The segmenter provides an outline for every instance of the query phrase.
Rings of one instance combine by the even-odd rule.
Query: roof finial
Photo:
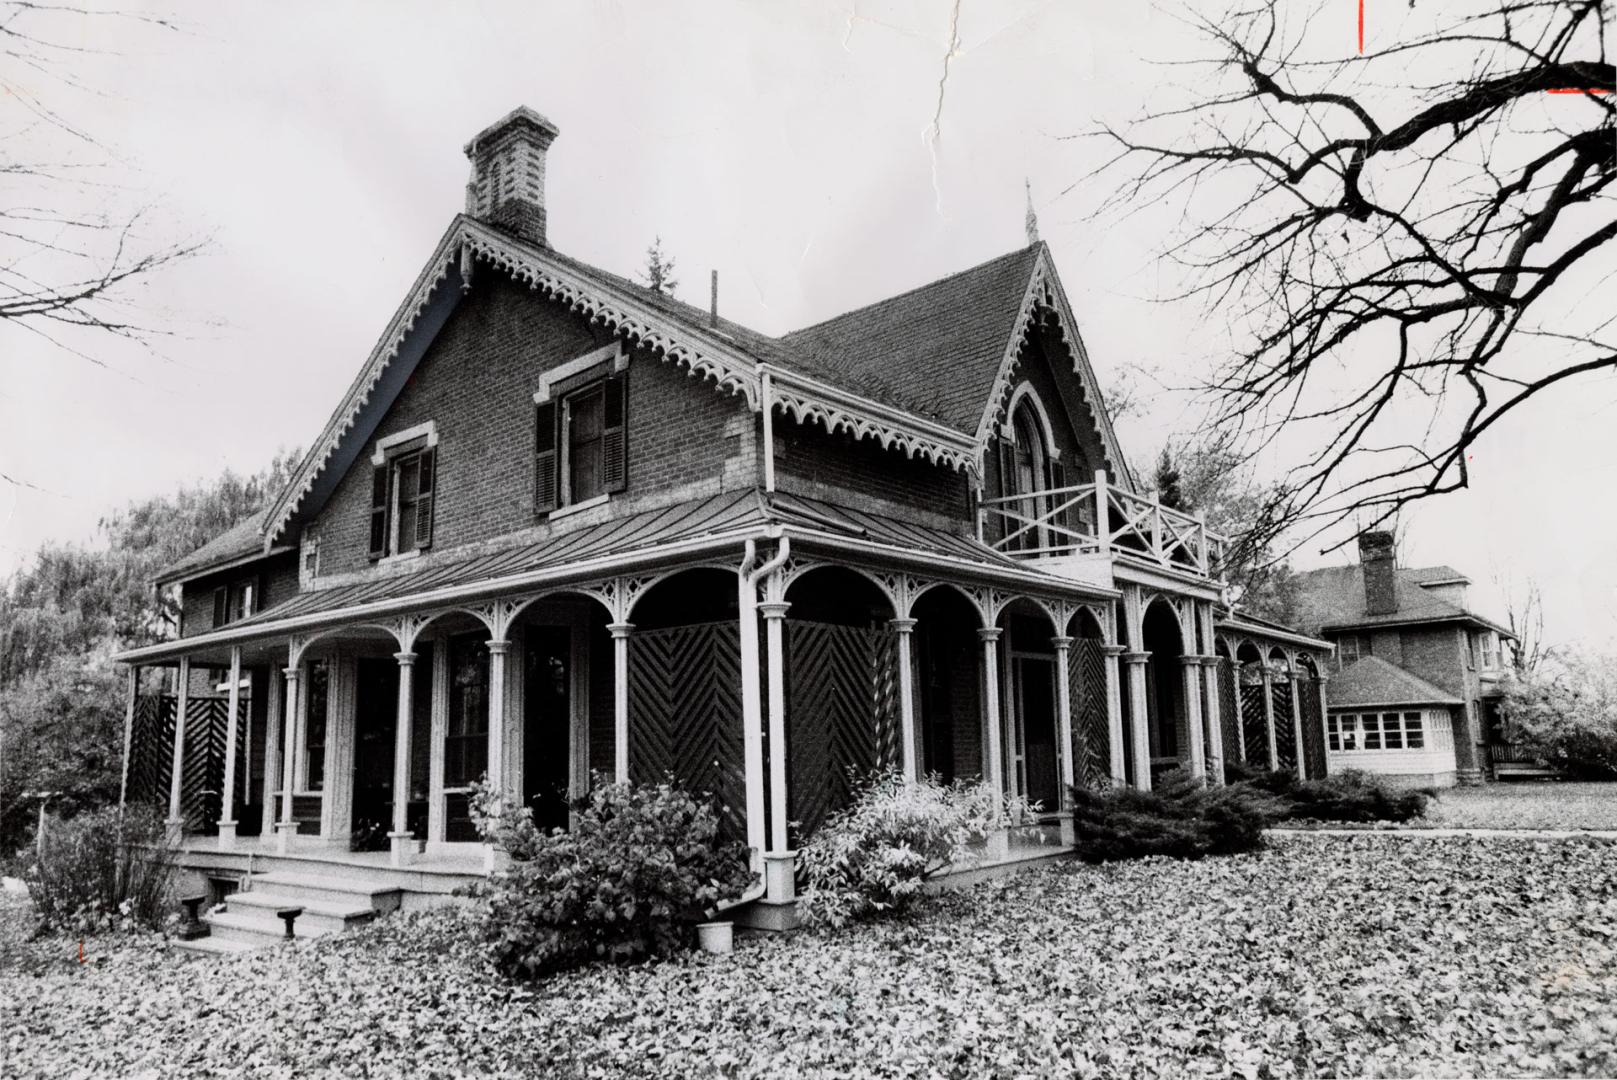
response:
[[[1030,178],[1025,177],[1026,201],[1025,229],[1028,244],[1031,246],[1039,241],[1037,218],[1032,199]]]

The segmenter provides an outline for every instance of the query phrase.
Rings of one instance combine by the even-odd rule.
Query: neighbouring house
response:
[[[465,148],[473,168],[467,198],[284,492],[269,508],[167,570],[185,612],[177,640],[129,652],[127,796],[165,806],[185,866],[227,901],[214,932],[251,940],[274,908],[298,902],[333,930],[380,907],[431,902],[489,865],[473,826],[468,787],[484,776],[550,827],[568,827],[570,802],[599,776],[652,782],[668,774],[715,799],[725,827],[772,870],[744,916],[776,926],[791,912],[794,846],[849,797],[848,769],[890,765],[908,773],[983,778],[1042,807],[1041,829],[1059,847],[1068,785],[1150,782],[1176,765],[1221,782],[1226,757],[1324,772],[1318,672],[1329,646],[1283,628],[1221,615],[1220,536],[1142,491],[1122,454],[1049,250],[1040,241],[925,286],[779,337],[768,336],[566,256],[548,243],[545,173],[556,126],[524,107],[482,132]],[[1267,663],[1257,689],[1238,684],[1231,656],[1260,649]],[[1008,831],[999,857],[1016,858],[1018,834]]]
[[[1442,786],[1475,782],[1533,768],[1531,762],[1515,760],[1500,736],[1499,703],[1507,665],[1503,653],[1512,636],[1508,630],[1470,608],[1467,595],[1470,580],[1451,567],[1398,568],[1392,534],[1371,530],[1358,537],[1360,564],[1307,571],[1298,575],[1299,625],[1303,631],[1332,642],[1337,649],[1327,689],[1326,745],[1328,766],[1334,771],[1355,767],[1417,784]]]

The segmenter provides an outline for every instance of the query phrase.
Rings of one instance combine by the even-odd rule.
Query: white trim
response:
[[[1045,456],[1051,461],[1060,462],[1060,451],[1056,444],[1051,421],[1040,396],[1030,383],[1025,382],[1018,385],[1007,404],[1005,411],[1005,420],[999,425],[1003,434],[1015,445],[1015,413],[1023,398],[1029,399],[1043,431]]]
[[[437,447],[439,439],[435,420],[429,420],[414,426],[377,439],[371,462],[375,466],[380,467],[388,463],[389,450],[419,438],[426,437],[426,447]]]
[[[553,368],[540,376],[538,389],[531,398],[536,405],[551,401],[553,388],[557,384],[611,361],[612,373],[617,374],[627,370],[629,366],[629,356],[617,341]]]
[[[611,498],[611,492],[604,492],[583,501],[562,506],[548,513],[547,520],[554,521],[578,512],[606,504]]]

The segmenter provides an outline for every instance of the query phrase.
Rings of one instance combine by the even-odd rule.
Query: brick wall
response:
[[[848,433],[829,434],[818,423],[800,424],[777,415],[774,422],[776,489],[847,505],[873,512],[913,517],[927,524],[967,527],[969,486],[966,476],[952,468],[909,457],[902,450],[886,449],[873,440],[856,440]]]
[[[181,587],[181,636],[191,636],[214,629],[214,593],[216,588],[225,587],[246,580],[258,580],[261,592],[258,604],[259,611],[296,595],[299,587],[297,553],[289,552],[262,559],[250,564],[185,582]]]
[[[550,527],[535,516],[533,497],[534,409],[532,397],[544,372],[608,343],[612,339],[562,307],[499,275],[487,273],[449,321],[375,431],[377,439],[431,420],[439,432],[433,552],[521,532],[544,534]],[[612,498],[608,517],[723,490],[729,456],[753,454],[752,442],[731,429],[744,403],[641,351],[632,356],[629,377],[628,492]],[[373,441],[366,446],[312,526],[320,539],[320,575],[324,577],[367,569]],[[575,528],[581,523],[565,517],[554,528]]]
[[[1464,697],[1467,691],[1462,650],[1464,633],[1452,624],[1425,628],[1407,628],[1402,631],[1402,666],[1407,670],[1457,697]],[[1389,657],[1395,664],[1400,662],[1398,658]]]

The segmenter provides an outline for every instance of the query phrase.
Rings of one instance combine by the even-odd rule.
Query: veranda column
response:
[[[1150,658],[1150,653],[1130,651],[1123,654],[1122,659],[1128,666],[1130,716],[1129,723],[1136,767],[1136,787],[1145,792],[1151,790],[1151,760],[1146,693],[1146,665]]]
[[[432,651],[432,667],[429,738],[429,790],[427,840],[428,844],[443,843],[446,835],[444,782],[445,778],[445,740],[447,733],[449,698],[449,652],[447,638],[439,637]]]
[[[919,762],[914,700],[912,668],[913,631],[918,621],[913,618],[894,618],[888,623],[897,635],[898,682],[903,773],[907,781],[914,782],[919,778]]]
[[[1291,689],[1290,699],[1294,737],[1294,754],[1296,762],[1296,771],[1299,779],[1308,779],[1302,721],[1300,687],[1300,682],[1294,665],[1288,675]]]
[[[1278,769],[1278,757],[1276,731],[1272,695],[1272,672],[1267,662],[1262,662],[1260,671],[1263,691],[1264,720],[1267,738],[1268,756],[1268,766],[1270,770]]]
[[[487,751],[486,772],[489,784],[497,791],[503,792],[505,787],[504,760],[506,703],[506,663],[511,643],[503,638],[487,641],[489,656],[489,681]]]
[[[282,743],[281,796],[281,818],[275,823],[276,849],[282,853],[290,851],[298,826],[294,817],[293,798],[296,750],[296,735],[303,706],[303,696],[301,692],[301,661],[284,669],[286,680],[286,702],[284,730]]]
[[[1118,645],[1102,645],[1106,686],[1109,743],[1109,770],[1112,781],[1119,786],[1126,784],[1125,729],[1121,704],[1120,658],[1127,649]]]
[[[171,770],[171,783],[168,814],[166,823],[169,842],[177,846],[183,838],[184,824],[181,808],[186,720],[190,674],[190,658],[182,657],[179,661],[176,695],[176,711]]]
[[[123,741],[123,753],[119,804],[121,808],[126,804],[130,767],[133,727],[138,698],[139,666],[131,665],[128,673],[125,717]]]
[[[1058,798],[1060,807],[1066,806],[1068,789],[1074,784],[1074,764],[1072,758],[1073,743],[1071,713],[1070,660],[1070,647],[1074,640],[1071,636],[1058,635],[1051,638],[1056,657],[1058,746],[1061,782]]]
[[[979,628],[978,635],[983,644],[983,653],[985,697],[985,718],[987,729],[987,766],[984,775],[998,795],[1005,794],[1002,754],[999,666],[997,645],[1002,633],[1000,627]]]
[[[389,833],[391,863],[395,866],[405,865],[416,850],[413,835],[408,826],[408,809],[412,751],[414,664],[418,655],[411,651],[402,651],[395,654],[398,667],[398,680],[395,747],[394,751],[392,829]]]
[[[791,605],[784,601],[759,602],[758,608],[765,620],[766,714],[770,803],[769,810],[769,849],[765,854],[766,861],[788,857],[795,860],[795,853],[789,850],[788,823],[789,818],[784,689],[784,618]],[[774,875],[776,888],[769,894],[772,900],[792,899],[789,895],[778,895],[785,883],[781,871]]]
[[[232,647],[227,704],[227,725],[224,775],[222,789],[221,817],[218,823],[218,847],[223,851],[234,847],[237,824],[235,816],[236,766],[240,700],[239,687],[241,675],[241,648]]]
[[[1209,759],[1212,767],[1209,782],[1216,786],[1223,786],[1225,756],[1221,715],[1221,704],[1218,685],[1218,656],[1201,656],[1201,674],[1204,693],[1206,733]]]
[[[273,835],[277,801],[278,781],[281,774],[281,735],[284,722],[282,684],[280,673],[271,665],[266,670],[267,687],[265,717],[266,747],[260,825],[260,839],[265,842]]]
[[[1206,778],[1206,764],[1201,693],[1201,658],[1196,655],[1183,655],[1181,659],[1183,690],[1187,709],[1186,727],[1188,738],[1189,770],[1191,777],[1202,779]]]
[[[1319,698],[1319,713],[1320,721],[1323,725],[1328,717],[1326,683],[1329,677],[1325,670],[1320,670],[1315,677],[1317,691]],[[1328,776],[1330,772],[1327,746],[1325,773]]]
[[[627,622],[612,622],[607,628],[611,635],[613,644],[614,680],[614,779],[621,783],[629,779],[629,661],[628,650],[630,637],[635,624]]]

